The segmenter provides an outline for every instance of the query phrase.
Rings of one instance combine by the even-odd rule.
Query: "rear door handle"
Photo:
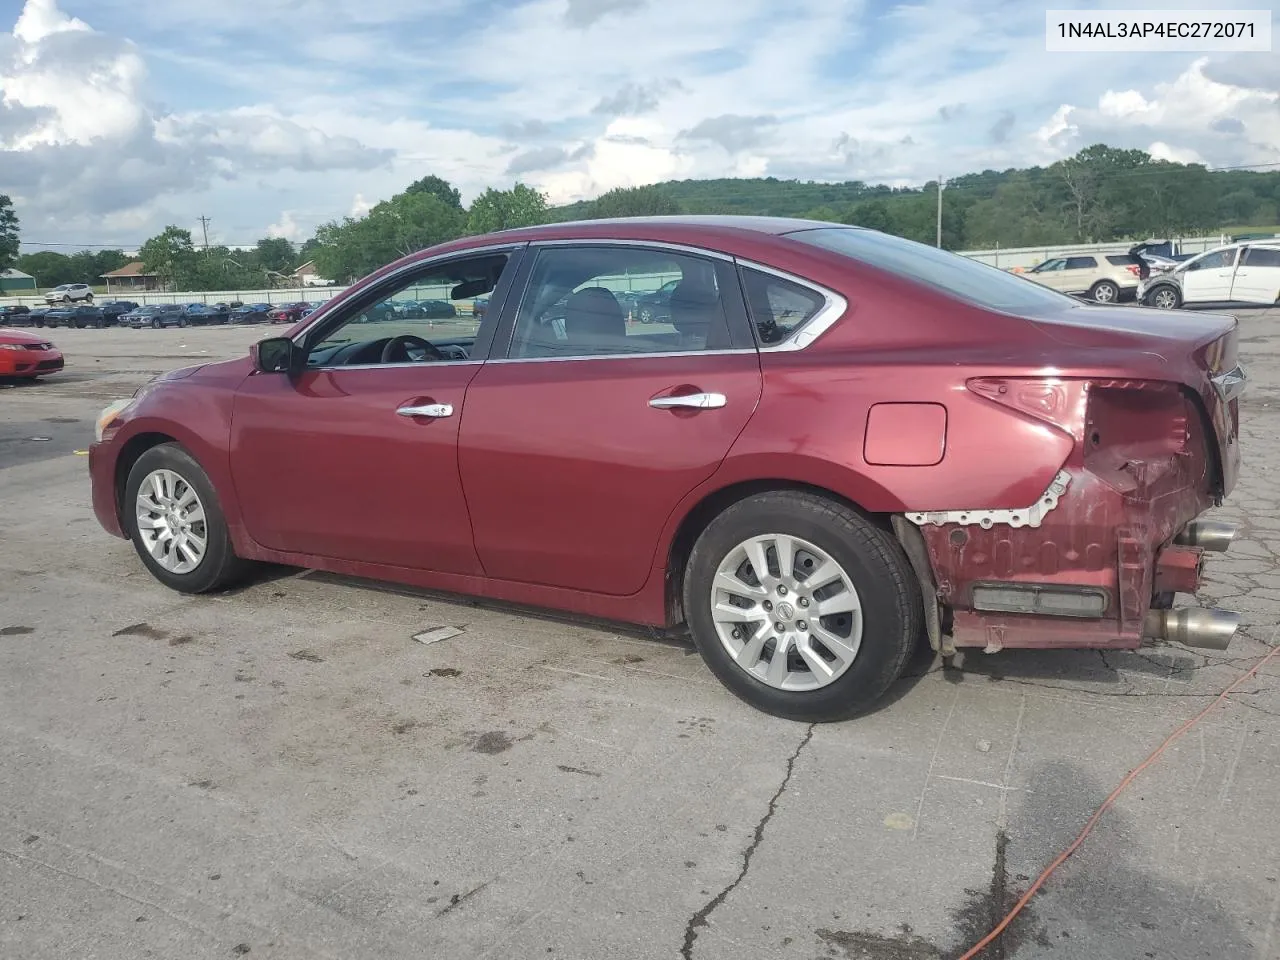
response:
[[[650,400],[649,405],[654,408],[661,409],[683,408],[704,409],[721,408],[725,406],[727,402],[725,395],[717,393],[698,393],[678,396],[657,397]]]
[[[453,415],[453,407],[449,404],[427,404],[418,406],[404,406],[397,409],[397,414],[404,417],[446,418]]]

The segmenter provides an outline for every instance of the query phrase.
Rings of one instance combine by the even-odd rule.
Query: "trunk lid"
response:
[[[1218,460],[1220,488],[1215,493],[1221,497],[1233,489],[1239,466],[1239,400],[1245,386],[1245,373],[1238,361],[1238,321],[1231,315],[1158,310],[1136,307],[1067,306],[1062,310],[1048,310],[1026,318],[1059,344],[1072,347],[1073,365],[1095,358],[1099,368],[1116,373],[1120,367],[1132,378],[1173,381],[1180,384],[1199,398],[1204,425],[1216,439],[1209,452]]]

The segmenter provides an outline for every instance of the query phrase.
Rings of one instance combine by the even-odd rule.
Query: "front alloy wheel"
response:
[[[720,641],[739,667],[758,680],[778,690],[799,691],[818,689],[835,681],[855,662],[862,637],[861,600],[848,574],[835,559],[811,542],[784,534],[769,534],[745,540],[730,551],[718,568],[711,592],[712,615]]]
[[[140,484],[135,504],[137,527],[142,544],[159,566],[171,573],[181,575],[193,572],[204,559],[208,545],[208,531],[204,507],[194,487],[171,469],[157,469],[146,475]]]
[[[1149,302],[1156,308],[1168,310],[1176,309],[1179,305],[1179,298],[1177,292],[1169,286],[1162,286],[1155,291],[1150,297]]]

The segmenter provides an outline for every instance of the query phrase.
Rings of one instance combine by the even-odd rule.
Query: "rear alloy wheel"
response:
[[[1119,289],[1117,285],[1111,281],[1103,280],[1095,284],[1090,290],[1089,297],[1095,302],[1105,304],[1115,303],[1119,295]]]
[[[739,697],[764,712],[793,720],[814,722],[846,719],[869,710],[901,673],[921,633],[922,609],[918,584],[897,541],[848,506],[810,493],[778,491],[752,496],[726,509],[708,525],[691,552],[684,582],[684,608],[694,642],[710,669]]]
[[[1177,291],[1172,287],[1165,285],[1158,288],[1148,295],[1147,302],[1154,307],[1167,310],[1177,309],[1180,305],[1180,297]]]
[[[187,593],[199,593],[217,589],[243,576],[249,565],[234,554],[223,515],[210,480],[194,459],[179,446],[171,443],[159,445],[144,452],[129,472],[123,499],[125,525],[140,558],[156,578],[170,588]]]

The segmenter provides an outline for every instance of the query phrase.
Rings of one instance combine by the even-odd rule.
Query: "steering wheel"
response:
[[[426,359],[445,360],[444,356],[436,347],[426,340],[415,335],[405,334],[391,337],[382,348],[380,363],[402,362],[401,359],[393,359],[398,349],[403,356],[403,360],[409,360],[408,348],[412,346],[422,348],[427,355]]]

